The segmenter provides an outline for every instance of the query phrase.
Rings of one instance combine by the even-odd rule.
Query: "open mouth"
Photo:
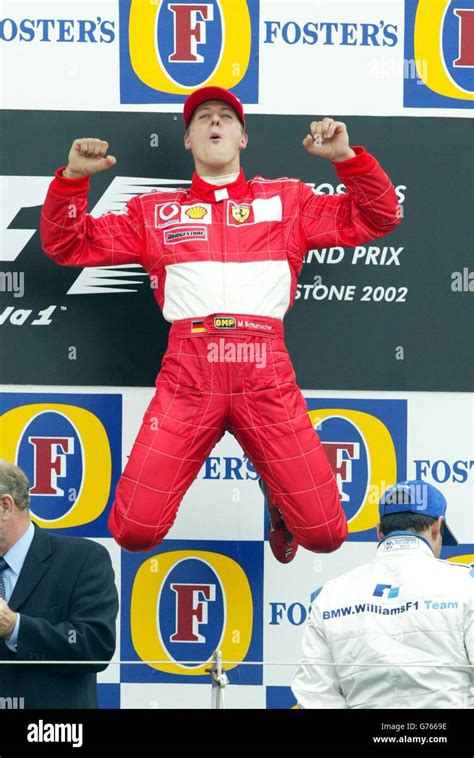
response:
[[[210,140],[215,143],[219,142],[222,138],[220,134],[214,133],[210,135]]]

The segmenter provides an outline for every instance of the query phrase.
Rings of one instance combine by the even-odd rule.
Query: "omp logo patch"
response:
[[[231,330],[236,328],[236,319],[231,317],[214,317],[214,327],[218,329],[227,330]]]

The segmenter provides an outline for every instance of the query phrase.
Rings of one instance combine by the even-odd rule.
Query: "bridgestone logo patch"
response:
[[[165,243],[169,244],[173,244],[191,239],[198,239],[207,240],[207,229],[204,227],[197,227],[193,226],[192,228],[166,230],[164,234],[165,238]]]

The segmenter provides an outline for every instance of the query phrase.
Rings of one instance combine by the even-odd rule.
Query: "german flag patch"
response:
[[[205,332],[207,331],[203,320],[199,320],[201,321],[193,321],[191,325],[191,333],[196,333]]]

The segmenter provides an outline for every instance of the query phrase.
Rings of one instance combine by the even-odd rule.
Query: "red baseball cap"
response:
[[[229,104],[233,108],[237,115],[243,126],[245,126],[245,118],[242,104],[239,98],[231,92],[223,88],[215,86],[210,86],[201,88],[193,92],[185,101],[183,113],[186,128],[187,128],[197,107],[206,101],[215,100],[223,101]]]

